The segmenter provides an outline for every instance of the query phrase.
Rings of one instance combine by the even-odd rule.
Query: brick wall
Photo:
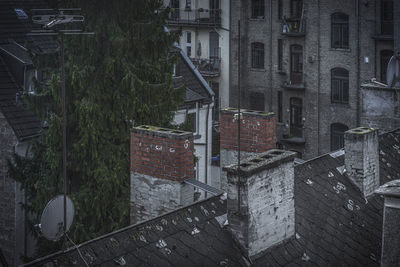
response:
[[[237,165],[232,165],[223,169],[227,172],[228,182],[228,218],[230,227],[232,232],[241,245],[247,250],[249,256],[254,256],[272,246],[277,244],[294,235],[295,230],[294,217],[295,212],[294,203],[294,173],[293,160],[296,152],[278,150],[274,149],[247,160],[242,163],[240,173],[237,170]]]
[[[3,252],[8,263],[12,266],[14,265],[14,258],[18,255],[15,255],[16,243],[16,218],[15,209],[16,185],[15,181],[10,178],[7,173],[8,171],[8,167],[7,160],[12,156],[13,148],[17,141],[12,129],[9,125],[1,112],[0,113],[0,248]]]
[[[240,151],[261,153],[276,147],[276,122],[274,113],[261,112],[248,110],[241,110],[242,116],[241,120],[240,139]],[[226,109],[221,111],[220,120],[220,145],[221,149],[234,150],[238,150],[238,130],[237,113],[237,109]]]
[[[192,133],[173,130],[149,126],[140,126],[133,129],[131,135],[131,207],[130,212],[131,224],[135,224],[161,215],[193,202],[194,192],[193,187],[181,182],[189,178],[194,178],[193,135]]]
[[[160,178],[183,182],[185,179],[194,177],[194,165],[193,156],[194,146],[192,133],[147,126],[141,126],[133,129],[131,133],[131,172],[134,172]]]
[[[358,186],[365,196],[371,195],[380,185],[379,168],[379,158],[378,147],[379,149],[378,131],[372,128],[360,127],[347,131],[345,134],[345,165],[349,178]]]

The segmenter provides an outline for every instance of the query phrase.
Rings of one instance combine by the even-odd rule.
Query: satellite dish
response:
[[[389,87],[399,87],[400,85],[400,61],[397,57],[393,56],[392,56],[389,62],[387,67],[386,80]]]
[[[41,231],[43,235],[46,239],[54,241],[58,241],[63,235],[64,215],[64,195],[59,195],[48,202],[42,214],[40,224]],[[67,195],[66,200],[66,232],[68,231],[73,221],[74,213],[74,206],[72,201]]]

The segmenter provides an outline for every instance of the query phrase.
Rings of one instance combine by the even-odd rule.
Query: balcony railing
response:
[[[221,24],[221,9],[202,9],[204,8],[196,9],[177,9],[171,8],[169,19],[167,20],[167,24],[173,26],[183,26],[206,27],[219,27]]]
[[[304,18],[294,19],[287,19],[283,18],[282,21],[282,35],[290,36],[295,37],[300,36],[304,36],[306,33],[306,29],[305,20]]]
[[[210,59],[194,58],[191,59],[193,63],[199,71],[204,77],[217,77],[220,75],[221,65],[221,58],[219,57],[210,57]]]

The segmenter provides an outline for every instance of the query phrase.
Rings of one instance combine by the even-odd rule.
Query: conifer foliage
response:
[[[80,0],[71,2],[72,7],[81,7],[86,19],[86,30],[95,32],[95,36],[65,36],[66,87],[67,95],[67,139],[69,190],[75,206],[75,218],[69,235],[77,243],[96,237],[127,225],[129,221],[129,200],[130,184],[129,155],[130,129],[132,125],[147,124],[162,126],[168,126],[176,109],[183,99],[184,89],[174,90],[172,76],[173,68],[176,58],[171,52],[173,42],[177,40],[177,34],[167,32],[164,26],[169,9],[160,9],[162,0]],[[20,181],[25,189],[29,203],[26,208],[39,216],[47,201],[63,192],[62,163],[61,108],[60,77],[58,69],[53,75],[48,87],[41,90],[35,97],[44,97],[51,102],[46,105],[45,119],[48,123],[48,129],[43,131],[40,138],[35,142],[31,159],[16,157],[14,163],[10,165],[10,173],[16,180]],[[37,106],[41,101],[32,101],[38,110],[42,108]]]

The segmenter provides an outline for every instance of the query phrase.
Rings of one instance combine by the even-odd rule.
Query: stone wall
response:
[[[233,165],[223,168],[227,172],[228,182],[228,218],[231,230],[236,238],[246,251],[250,257],[258,254],[272,246],[289,238],[295,234],[294,213],[294,173],[293,160],[296,153],[287,151],[277,150],[274,149],[242,162],[240,171],[237,170],[237,165]]]
[[[378,131],[370,128],[362,127],[350,130],[345,133],[345,162],[346,170],[350,179],[356,184],[366,197],[372,194],[380,186],[379,169],[379,154],[378,150],[379,146],[378,135]]]
[[[1,112],[0,113],[0,248],[3,252],[8,263],[12,266],[14,265],[14,260],[17,256],[15,252],[16,250],[16,201],[16,182],[8,176],[8,165],[7,161],[12,155],[14,145],[18,142],[11,128]]]

